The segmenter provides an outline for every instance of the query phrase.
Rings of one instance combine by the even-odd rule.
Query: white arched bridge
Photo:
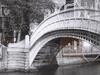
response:
[[[78,41],[78,46],[80,46],[81,48],[79,41],[87,41],[93,46],[91,47],[93,48],[89,49],[93,51],[86,52],[82,51],[75,54],[75,51],[72,55],[71,53],[71,56],[80,56],[84,55],[86,56],[90,55],[99,56],[100,52],[99,49],[100,51],[100,12],[99,10],[89,9],[85,9],[81,8],[79,9],[68,9],[61,11],[57,12],[59,13],[54,13],[52,14],[48,17],[38,26],[37,27],[34,31],[31,36],[30,43],[30,47],[29,60],[30,66],[35,62],[43,63],[49,61],[50,63],[54,63],[56,62],[55,59],[56,55],[65,47],[66,43],[64,45],[64,41],[62,44],[61,41],[61,40],[66,38],[67,39],[71,38],[77,41]],[[68,56],[67,54],[64,56]],[[77,49],[79,49],[78,47]],[[84,48],[83,49],[84,51]],[[49,59],[51,60],[48,60]]]

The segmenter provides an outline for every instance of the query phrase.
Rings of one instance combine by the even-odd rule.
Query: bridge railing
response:
[[[56,27],[52,24],[57,23],[62,24],[67,23],[64,21],[75,20],[82,20],[80,21],[89,20],[87,21],[86,22],[86,24],[81,24],[80,26],[81,21],[80,24],[78,21],[77,23],[75,22],[77,25],[74,25],[74,23],[71,25],[66,26],[66,27],[70,27],[75,28],[76,27],[81,28],[79,27],[84,27],[88,29],[88,27],[90,27],[91,31],[93,29],[95,31],[99,31],[100,33],[100,24],[99,26],[100,20],[100,15],[99,17],[100,13],[100,10],[88,9],[81,8],[79,9],[68,9],[61,11],[60,12],[51,14],[49,17],[42,21],[39,25],[34,31],[31,36],[31,39],[33,43],[38,39],[36,38],[40,38],[39,37],[47,32],[47,30],[51,29],[53,30],[54,27]],[[48,29],[46,28],[51,25],[52,25],[52,29],[51,27]],[[89,23],[91,20],[92,22],[90,24]],[[62,21],[63,21],[62,23],[58,23]],[[85,22],[81,22],[84,23],[85,23]],[[59,26],[61,25],[56,25]],[[91,25],[89,26],[87,25]],[[86,26],[83,26],[84,25]]]
[[[61,11],[57,13],[54,13],[49,16],[41,22],[37,28],[36,30],[35,28],[35,31],[32,33],[34,34],[37,29],[40,27],[42,26],[40,25],[47,24],[45,25],[50,24],[57,21],[65,19],[69,19],[70,20],[72,18],[86,18],[94,20],[96,20],[100,21],[100,10],[90,9],[85,9],[87,8],[83,9],[85,8],[81,8],[77,9],[68,9]]]

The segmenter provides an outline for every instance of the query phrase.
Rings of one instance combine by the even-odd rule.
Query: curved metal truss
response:
[[[74,38],[79,39],[84,41],[88,40],[86,41],[90,41],[88,42],[91,43],[93,47],[97,47],[95,48],[100,49],[100,35],[90,32],[82,30],[68,29],[70,30],[60,30],[51,32],[46,34],[39,39],[37,41],[33,46],[32,48],[31,46],[31,51],[30,52],[31,54],[33,50],[35,55],[35,57],[33,54],[30,56],[35,58],[31,61],[34,61],[39,52],[45,45],[46,44],[52,40],[57,38],[66,37]],[[87,57],[83,54],[84,59],[88,62],[89,62],[88,58],[85,58]],[[92,61],[96,60],[99,56],[99,54],[92,60]],[[58,52],[57,50],[56,53],[53,54],[56,54],[56,55],[53,56],[56,56],[57,54]]]

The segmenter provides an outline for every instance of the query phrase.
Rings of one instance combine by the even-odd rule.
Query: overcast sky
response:
[[[54,3],[59,5],[60,6],[64,5],[66,2],[66,0],[52,0]]]

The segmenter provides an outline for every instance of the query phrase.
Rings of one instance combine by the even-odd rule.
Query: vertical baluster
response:
[[[81,0],[74,0],[74,10],[77,8],[81,8]],[[76,17],[80,17],[81,13],[80,11],[74,11],[74,19]]]
[[[99,2],[99,0],[95,0],[95,10],[98,10]]]
[[[99,10],[99,2],[100,4],[99,0],[95,0],[95,10]],[[100,13],[96,11],[95,12],[95,18],[96,20],[100,20],[100,18],[97,16],[100,15]]]
[[[84,12],[84,17],[87,18],[88,18],[88,11],[86,9]],[[88,8],[88,4],[89,3],[85,2],[85,8]]]

